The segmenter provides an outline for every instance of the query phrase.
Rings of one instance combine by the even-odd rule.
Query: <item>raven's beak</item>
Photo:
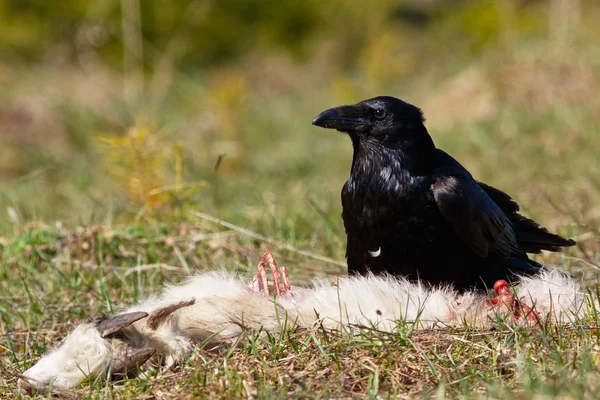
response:
[[[342,106],[326,110],[315,117],[312,123],[313,125],[325,128],[334,129],[344,132],[360,132],[366,130],[367,126],[366,121],[362,118],[364,114],[364,108],[360,105],[352,105],[350,106]]]

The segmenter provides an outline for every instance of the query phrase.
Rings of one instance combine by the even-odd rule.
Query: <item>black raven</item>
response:
[[[385,96],[366,100],[354,105],[341,106],[324,111],[313,120],[314,125],[349,133],[354,149],[350,177],[343,187],[341,195],[343,209],[342,216],[347,235],[346,254],[349,272],[363,274],[368,272],[400,275],[433,283],[453,283],[457,288],[490,287],[499,279],[511,279],[515,274],[526,275],[535,273],[543,266],[528,258],[526,253],[538,253],[542,250],[559,251],[562,246],[573,246],[575,242],[552,233],[519,213],[519,206],[509,195],[486,184],[476,181],[462,165],[444,151],[437,149],[424,125],[424,118],[420,109],[399,99]]]

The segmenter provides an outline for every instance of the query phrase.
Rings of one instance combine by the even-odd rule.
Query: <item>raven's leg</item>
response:
[[[266,250],[262,257],[258,267],[257,275],[253,279],[250,284],[247,285],[247,289],[253,292],[269,296],[268,282],[265,265],[268,265],[271,270],[273,277],[273,283],[276,297],[286,294],[290,295],[290,285],[288,279],[288,274],[285,267],[278,267],[270,250]],[[281,288],[279,280],[280,276],[283,286],[283,291]]]
[[[523,299],[517,299],[513,291],[505,280],[499,280],[495,282],[494,287],[497,297],[491,299],[492,306],[502,307],[513,313],[513,315],[516,321],[525,320],[537,324],[541,322],[541,315],[531,307],[530,307],[523,303]]]

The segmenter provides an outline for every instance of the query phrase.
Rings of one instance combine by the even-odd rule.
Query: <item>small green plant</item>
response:
[[[123,135],[99,135],[95,138],[102,157],[104,169],[107,173],[122,190],[132,207],[140,213],[146,213],[153,214],[166,209],[179,210],[190,199],[192,195],[206,187],[206,182],[202,181],[186,183],[183,178],[184,162],[183,151],[181,142],[170,143],[167,139],[164,131],[155,129],[152,124],[137,123]],[[169,165],[173,165],[172,178],[169,179]]]

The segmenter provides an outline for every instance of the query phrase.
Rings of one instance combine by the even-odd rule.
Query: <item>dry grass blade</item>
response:
[[[334,259],[307,251],[299,249],[290,245],[283,243],[247,229],[238,226],[198,211],[195,211],[190,214],[211,222],[228,228],[243,234],[275,246],[279,248],[311,258],[339,266],[346,267],[346,263],[342,261]]]

